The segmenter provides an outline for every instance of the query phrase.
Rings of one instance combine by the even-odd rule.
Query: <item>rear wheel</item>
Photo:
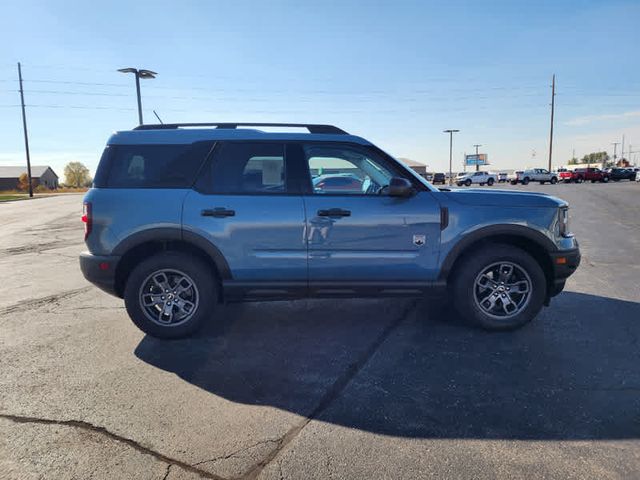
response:
[[[540,311],[546,297],[546,279],[543,271],[537,261],[526,252],[510,245],[494,244],[485,247],[462,259],[463,264],[453,272],[452,293],[455,307],[463,317],[488,330],[508,330],[520,327],[532,320]]]
[[[555,177],[552,177],[550,181],[551,184],[556,184],[558,181],[559,180]]]
[[[470,179],[467,179],[464,183],[467,187],[471,186],[472,183]]]
[[[530,179],[527,177],[528,178],[524,178],[522,182],[523,185],[527,185],[529,183]]]
[[[143,332],[158,338],[178,338],[187,336],[198,330],[213,311],[216,301],[216,284],[212,273],[203,263],[193,256],[179,252],[163,252],[145,260],[135,267],[127,280],[124,293],[125,306],[131,319]]]
[[[609,181],[609,177],[607,176],[606,176],[602,178],[602,182],[605,183],[607,183]]]
[[[577,177],[575,181],[577,183],[581,183],[583,182],[583,178],[581,177]]]

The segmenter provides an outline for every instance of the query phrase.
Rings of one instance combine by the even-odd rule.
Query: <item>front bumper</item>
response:
[[[116,270],[120,257],[118,256],[104,256],[94,255],[88,252],[82,252],[79,258],[81,271],[87,280],[106,292],[116,296],[120,296],[116,289]]]
[[[550,294],[551,297],[557,295],[563,290],[567,278],[575,272],[581,261],[581,256],[579,248],[569,249],[550,253],[553,271],[553,276]]]

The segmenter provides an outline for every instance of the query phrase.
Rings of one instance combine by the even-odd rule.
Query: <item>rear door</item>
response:
[[[277,142],[229,142],[218,142],[209,162],[205,166],[196,184],[196,188],[185,199],[183,213],[183,228],[186,235],[197,235],[216,247],[229,265],[230,277],[225,283],[225,289],[235,287],[247,294],[256,293],[287,296],[295,290],[302,292],[306,289],[307,273],[307,253],[304,239],[305,217],[302,198],[291,179],[285,144]]]
[[[384,188],[392,177],[402,176],[411,181],[410,175],[381,153],[371,148],[348,144],[309,144],[303,145],[305,166],[309,189],[304,197],[307,221],[305,235],[309,253],[309,287],[312,294],[352,292],[360,286],[365,289],[369,286],[380,291],[391,288],[411,290],[412,284],[422,284],[436,278],[440,238],[440,207],[432,193],[423,186],[410,197],[403,198],[387,196]],[[351,189],[333,188],[325,182],[321,187],[314,179],[319,178],[327,179],[333,175],[337,178],[351,177],[358,180],[351,183]]]

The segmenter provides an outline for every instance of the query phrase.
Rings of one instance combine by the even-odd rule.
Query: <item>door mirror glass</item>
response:
[[[400,197],[407,197],[412,195],[414,191],[411,183],[407,179],[398,177],[391,178],[387,189],[387,193],[389,196]]]

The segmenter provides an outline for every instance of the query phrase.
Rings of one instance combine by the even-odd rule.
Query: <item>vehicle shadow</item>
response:
[[[423,438],[561,439],[619,439],[640,437],[640,370],[639,366],[640,303],[565,291],[531,324],[516,332],[490,333],[469,327],[446,312],[427,315],[432,309],[423,303],[416,306],[394,300],[361,300],[348,302],[308,301],[226,306],[220,313],[223,317],[195,338],[170,342],[145,337],[134,351],[138,358],[230,401],[277,407],[307,417],[315,410],[322,421],[386,435]],[[394,327],[393,320],[405,306],[409,313]],[[369,359],[371,344],[384,340]],[[343,391],[332,387],[336,383],[347,383]],[[355,373],[359,361],[365,365]],[[327,406],[318,412],[318,405]]]

